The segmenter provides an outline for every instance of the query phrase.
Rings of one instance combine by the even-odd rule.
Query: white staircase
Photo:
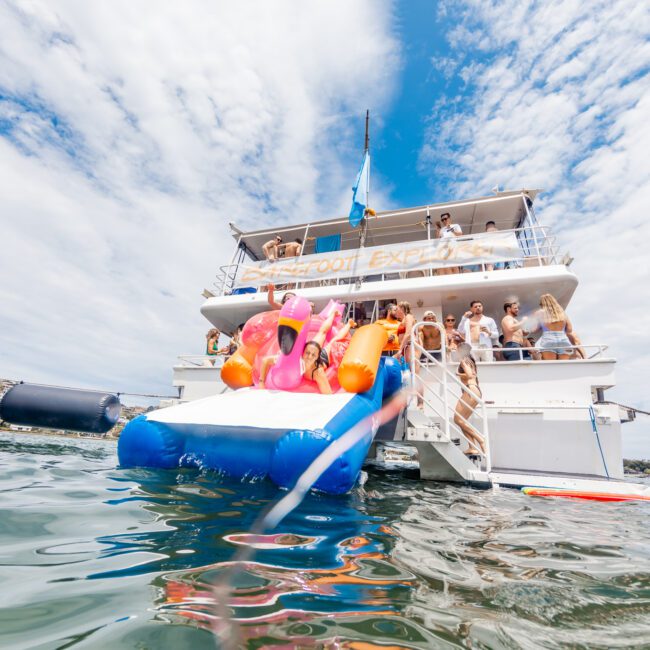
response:
[[[451,370],[419,345],[418,330],[423,326],[437,326],[441,332],[441,357],[446,358],[444,331],[438,323],[416,323],[411,334],[411,359],[424,359],[418,366],[411,364],[411,379],[415,394],[406,413],[406,432],[405,441],[415,446],[418,451],[420,474],[423,479],[481,483],[490,484],[489,473],[491,469],[488,425],[484,401],[476,396],[478,403],[470,419],[461,418],[464,425],[469,426],[485,440],[486,453],[469,457],[463,452],[471,446],[463,431],[454,420],[457,404],[462,394],[468,390]],[[417,401],[421,402],[418,409]]]

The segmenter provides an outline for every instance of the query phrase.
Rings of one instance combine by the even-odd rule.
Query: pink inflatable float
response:
[[[258,386],[262,362],[265,357],[278,355],[277,361],[269,371],[265,384],[266,388],[302,392],[319,392],[315,382],[305,379],[301,371],[301,359],[305,344],[315,336],[323,323],[333,311],[338,312],[325,340],[330,341],[343,325],[340,314],[345,310],[343,305],[332,300],[318,315],[312,316],[310,303],[302,297],[294,297],[287,301],[280,311],[275,310],[258,314],[247,321],[242,333],[242,343],[246,348],[257,350],[253,360],[252,378],[254,385]],[[349,335],[343,339],[332,344],[330,351],[330,364],[326,373],[333,391],[339,391],[337,370],[349,343]]]

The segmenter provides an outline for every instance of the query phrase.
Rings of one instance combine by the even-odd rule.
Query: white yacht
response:
[[[224,333],[230,333],[255,314],[268,309],[266,284],[272,280],[314,303],[317,312],[332,298],[346,304],[349,318],[368,323],[380,318],[387,302],[409,301],[420,330],[424,311],[433,310],[440,325],[449,312],[459,321],[473,299],[482,301],[485,313],[499,323],[504,314],[503,302],[518,300],[522,315],[537,310],[541,294],[550,293],[571,313],[571,300],[579,281],[570,268],[572,257],[560,249],[552,229],[539,223],[532,205],[540,190],[500,191],[496,195],[384,212],[365,219],[360,228],[353,228],[342,218],[244,232],[230,224],[235,241],[231,260],[220,268],[213,285],[204,291],[203,316]],[[400,449],[413,454],[422,479],[463,482],[480,486],[508,485],[648,497],[648,488],[624,482],[621,443],[621,424],[635,415],[605,398],[605,391],[615,384],[615,362],[602,342],[585,341],[575,359],[546,361],[530,358],[513,361],[495,360],[476,364],[482,393],[470,421],[486,442],[486,453],[471,457],[465,454],[469,444],[454,418],[456,405],[464,388],[457,376],[458,361],[441,361],[421,348],[415,335],[412,339],[413,358],[424,359],[408,371],[413,397],[399,416],[378,430],[367,460],[387,458]],[[229,391],[219,376],[223,358],[183,355],[174,368],[174,385],[178,387],[181,403]],[[299,237],[304,243],[300,257],[267,263],[261,247],[279,234],[285,243]],[[446,212],[464,235],[447,240],[435,239],[436,224]],[[485,232],[488,221],[494,221],[497,232]],[[444,335],[440,359],[446,359]],[[424,403],[418,409],[417,392]]]

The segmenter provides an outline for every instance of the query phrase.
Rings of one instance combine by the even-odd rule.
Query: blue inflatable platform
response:
[[[331,395],[265,390],[246,388],[151,412],[134,419],[124,428],[118,443],[119,462],[122,467],[149,467],[172,468],[183,466],[197,466],[217,470],[236,478],[253,478],[268,477],[279,486],[291,488],[301,474],[326,447],[356,424],[381,408],[383,402],[400,389],[402,380],[400,364],[391,358],[382,358],[373,387],[367,393],[357,394],[341,392]],[[337,459],[315,484],[316,488],[328,493],[338,494],[347,492],[354,486],[375,432],[369,429],[361,441]]]

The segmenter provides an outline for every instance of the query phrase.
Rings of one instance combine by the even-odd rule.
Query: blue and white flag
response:
[[[369,152],[366,150],[362,165],[353,188],[352,206],[349,215],[349,222],[352,227],[357,227],[363,218],[365,211],[368,206],[369,183],[370,167],[370,159]]]

